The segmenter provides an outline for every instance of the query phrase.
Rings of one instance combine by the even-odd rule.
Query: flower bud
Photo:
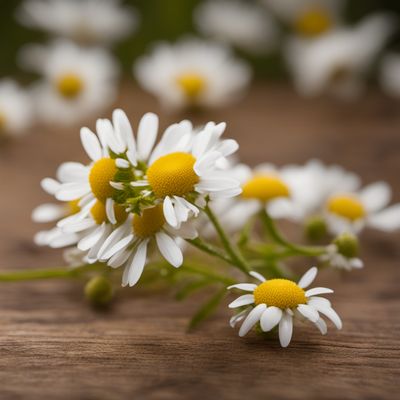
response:
[[[85,287],[84,292],[86,297],[92,305],[97,306],[104,306],[108,304],[111,300],[113,296],[113,288],[110,280],[103,276],[99,275],[90,279],[87,283]]]
[[[305,223],[304,230],[305,228],[305,233],[307,238],[313,241],[317,241],[324,238],[326,236],[327,232],[327,227],[325,222],[324,219],[318,216],[314,216],[309,218],[308,219]]]
[[[348,258],[352,258],[357,256],[359,251],[359,244],[358,240],[356,236],[350,233],[342,233],[342,234],[336,237],[333,242],[337,247],[339,253]]]

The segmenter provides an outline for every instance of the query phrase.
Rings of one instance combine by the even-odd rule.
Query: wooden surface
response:
[[[331,328],[328,336],[320,336],[312,326],[297,326],[290,347],[282,350],[276,340],[263,340],[252,333],[242,340],[228,325],[227,299],[214,317],[193,333],[185,333],[187,321],[203,298],[201,294],[184,303],[177,302],[166,292],[150,293],[128,288],[108,312],[99,313],[90,309],[82,298],[82,287],[75,282],[56,281],[0,284],[0,399],[318,399],[394,399],[399,392],[400,342],[400,265],[399,234],[390,235],[367,231],[363,236],[363,256],[367,268],[343,276],[330,272],[321,273],[317,284],[334,288],[333,303],[345,323],[340,333]],[[278,163],[303,162],[312,157],[339,163],[359,173],[367,183],[384,177],[393,185],[395,200],[400,201],[400,105],[377,94],[369,94],[355,104],[339,104],[326,100],[305,101],[292,94],[288,88],[259,86],[240,104],[230,108],[192,116],[198,122],[211,120],[228,122],[227,135],[240,140],[242,160],[253,164],[263,161]],[[2,184],[0,199],[0,269],[53,266],[61,263],[61,252],[35,248],[31,237],[38,228],[29,220],[32,207],[48,199],[39,188],[40,178],[53,174],[57,165],[64,160],[84,160],[76,128],[38,128],[29,136],[0,148],[0,180]],[[120,100],[133,122],[146,111],[160,111],[162,127],[185,115],[163,115],[152,99],[129,86]]]

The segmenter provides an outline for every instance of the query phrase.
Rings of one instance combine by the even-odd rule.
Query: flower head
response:
[[[244,63],[235,59],[227,48],[222,45],[215,44],[193,39],[181,40],[176,45],[158,44],[150,55],[140,58],[134,66],[134,73],[140,85],[158,98],[166,107],[179,108],[187,106],[216,106],[223,105],[233,100],[247,85],[250,79],[250,70]]]
[[[305,273],[298,283],[285,279],[273,279],[267,280],[261,275],[255,272],[251,272],[252,276],[259,280],[260,284],[245,283],[233,285],[227,289],[239,289],[252,293],[243,295],[228,305],[232,308],[250,306],[231,318],[230,324],[233,328],[237,322],[244,320],[239,331],[239,336],[245,336],[258,321],[263,332],[268,332],[279,324],[279,339],[282,347],[287,347],[291,341],[293,329],[293,319],[308,320],[315,324],[322,334],[326,334],[327,326],[320,313],[333,322],[337,329],[341,329],[342,325],[341,321],[328,300],[318,296],[321,294],[334,292],[330,289],[321,287],[305,290],[313,281],[317,274],[317,268],[313,267]]]

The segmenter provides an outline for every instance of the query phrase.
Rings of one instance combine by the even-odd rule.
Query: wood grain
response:
[[[399,391],[400,348],[399,234],[390,235],[367,231],[363,236],[363,257],[367,265],[364,270],[341,276],[332,272],[323,272],[317,282],[336,289],[332,299],[344,322],[344,329],[339,333],[332,328],[327,336],[320,336],[313,327],[297,325],[291,347],[282,350],[276,340],[262,340],[253,333],[241,340],[227,324],[229,313],[225,303],[213,318],[193,333],[186,333],[187,321],[203,298],[201,293],[185,303],[175,302],[169,293],[127,289],[109,311],[100,313],[92,310],[83,302],[81,283],[59,281],[0,284],[0,399],[266,399],[393,399]],[[327,162],[336,162],[359,173],[367,183],[384,178],[394,187],[394,199],[400,201],[399,171],[400,167],[400,105],[373,92],[354,104],[339,104],[323,99],[308,101],[299,98],[286,87],[258,85],[241,104],[217,111],[189,115],[198,123],[210,120],[229,122],[227,135],[240,140],[242,160],[252,164],[267,160],[276,163],[301,162],[317,156]],[[85,159],[78,139],[78,127],[64,128],[36,127],[29,136],[0,147],[0,180],[2,184],[0,199],[0,269],[53,266],[61,263],[60,252],[35,248],[31,238],[38,227],[29,221],[32,207],[48,199],[39,188],[40,178],[53,174],[60,161]],[[117,105],[125,107],[133,122],[146,111],[159,111],[162,127],[187,115],[165,115],[150,97],[127,84]]]

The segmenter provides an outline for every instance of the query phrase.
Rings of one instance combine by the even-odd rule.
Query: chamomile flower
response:
[[[345,193],[341,192],[337,193],[329,198],[326,203],[325,214],[329,229],[334,234],[339,234],[345,232],[359,233],[365,227],[371,227],[380,230],[390,232],[400,228],[400,203],[387,207],[391,198],[391,190],[389,185],[385,182],[375,182],[365,187],[358,191]]]
[[[216,124],[209,121],[202,130],[194,134],[181,136],[181,140],[172,140],[174,136],[166,133],[150,157],[149,164],[143,184],[148,186],[157,199],[162,199],[165,219],[173,228],[179,228],[182,222],[186,222],[191,215],[197,216],[199,211],[195,203],[203,201],[206,195],[211,198],[228,198],[238,195],[241,191],[238,180],[229,176],[227,172],[221,169],[219,161],[232,154],[239,148],[236,141],[231,139],[221,140],[220,138],[226,127],[225,123]]]
[[[136,13],[131,7],[121,6],[121,0],[25,0],[19,9],[17,15],[19,21],[26,26],[41,29],[55,35],[71,39],[79,43],[88,44],[110,44],[126,36],[136,29],[138,22],[138,18]]]
[[[286,58],[297,89],[303,96],[314,96],[326,93],[344,99],[352,99],[361,93],[364,88],[365,79],[376,56],[382,49],[393,30],[395,25],[390,15],[373,15],[360,22],[356,27],[339,29],[320,38],[312,41],[307,41],[297,38],[290,40],[286,49]]]
[[[384,91],[388,94],[394,97],[400,97],[400,55],[392,53],[385,56],[382,61],[380,79],[381,85]]]
[[[31,124],[33,120],[32,105],[31,97],[13,81],[9,79],[2,79],[0,82],[0,137],[4,135],[17,136],[26,133],[27,129]]]
[[[329,244],[326,249],[326,253],[318,258],[323,264],[327,264],[332,267],[338,269],[349,271],[355,269],[359,269],[363,268],[364,264],[360,258],[356,257],[347,256],[341,253],[337,245],[335,244]]]
[[[211,107],[224,105],[235,99],[245,88],[248,84],[250,79],[250,69],[245,63],[234,58],[228,48],[222,45],[202,41],[195,39],[185,39],[173,45],[164,43],[156,45],[151,54],[140,58],[134,66],[134,73],[140,85],[158,98],[165,107],[174,108],[181,108],[187,106],[200,106]]]
[[[277,37],[277,27],[274,21],[266,11],[256,4],[235,0],[209,0],[199,5],[195,11],[194,16],[195,21],[198,28],[202,33],[218,40],[229,43],[249,52],[258,53],[267,52],[274,47]]]
[[[342,328],[342,323],[339,317],[332,307],[330,301],[318,296],[322,294],[333,293],[331,289],[320,287],[305,290],[313,281],[317,274],[317,268],[313,267],[304,274],[298,283],[285,279],[273,279],[267,280],[257,272],[251,272],[252,276],[261,282],[260,284],[245,283],[232,285],[228,289],[239,289],[250,293],[241,296],[229,304],[229,308],[236,308],[250,306],[230,319],[230,323],[233,328],[239,321],[244,320],[239,331],[239,336],[244,336],[252,329],[255,324],[260,323],[261,330],[265,332],[271,331],[274,327],[279,326],[279,339],[282,347],[287,347],[291,341],[293,330],[293,319],[308,320],[315,324],[322,334],[327,334],[327,326],[320,314],[331,320],[338,330]]]
[[[314,38],[325,34],[335,28],[340,22],[343,5],[344,1],[340,0],[264,0],[264,3],[285,23],[299,36],[306,38]]]
[[[169,263],[175,267],[179,267],[183,261],[183,257],[180,245],[180,238],[194,239],[198,234],[193,227],[189,224],[182,225],[179,230],[172,229],[167,223],[164,216],[162,203],[151,207],[143,209],[141,214],[130,214],[126,222],[112,232],[104,242],[98,252],[97,258],[102,261],[107,261],[108,265],[115,269],[124,265],[124,270],[122,281],[122,286],[134,286],[140,278],[146,262],[147,256],[147,249],[151,242],[155,242],[161,254]]]
[[[94,113],[104,109],[114,101],[116,94],[118,68],[112,56],[105,50],[98,48],[82,48],[70,42],[60,40],[54,42],[47,47],[36,45],[29,45],[21,51],[21,63],[31,68],[43,76],[42,80],[35,84],[33,90],[36,97],[36,110],[40,118],[46,122],[72,124],[89,116]]]

